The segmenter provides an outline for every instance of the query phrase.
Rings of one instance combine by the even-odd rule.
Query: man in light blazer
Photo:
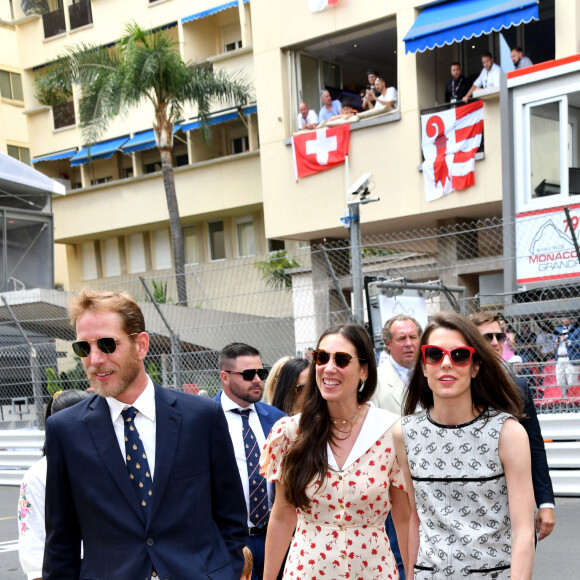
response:
[[[401,415],[411,371],[416,353],[418,349],[422,330],[418,322],[412,317],[401,314],[393,317],[386,322],[382,331],[382,336],[386,349],[389,353],[389,357],[380,364],[377,370],[377,387],[372,401],[379,407]],[[392,551],[397,563],[401,580],[405,580],[405,573],[394,526],[390,513],[385,524]]]
[[[95,396],[50,418],[46,428],[47,479],[46,484],[46,544],[42,580],[71,580],[75,579],[122,580],[229,580],[240,578],[244,563],[242,550],[247,541],[246,512],[231,441],[221,407],[212,400],[161,387],[153,383],[145,371],[144,360],[150,346],[142,312],[133,298],[126,294],[85,290],[69,304],[69,313],[78,338],[72,348],[81,359]],[[81,560],[81,541],[85,553]]]
[[[244,490],[244,508],[247,508],[247,522],[249,529],[249,547],[253,556],[252,580],[261,580],[263,572],[267,527],[275,488],[266,482],[259,473],[259,464],[247,455],[248,436],[257,439],[249,445],[255,445],[254,459],[259,459],[262,449],[274,423],[285,415],[281,410],[260,401],[268,371],[263,367],[259,351],[248,344],[235,342],[225,346],[220,353],[219,360],[220,377],[223,389],[215,398],[221,404],[227,421],[235,452],[239,474]],[[250,485],[250,478],[255,484],[255,477],[263,482],[265,492],[268,496],[262,504],[263,514],[259,517],[255,517],[255,502],[261,491]],[[247,413],[248,419],[245,427],[241,412]],[[249,425],[251,433],[246,430]]]
[[[377,387],[373,400],[377,406],[395,413],[401,416],[410,373],[413,366],[415,355],[418,349],[422,329],[418,322],[412,317],[401,314],[393,317],[386,322],[382,331],[382,335],[386,348],[390,356],[379,365]]]

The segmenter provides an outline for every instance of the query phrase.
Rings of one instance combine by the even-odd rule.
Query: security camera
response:
[[[349,195],[353,196],[357,195],[361,195],[365,193],[369,186],[372,178],[372,173],[365,173],[349,188],[348,193]]]

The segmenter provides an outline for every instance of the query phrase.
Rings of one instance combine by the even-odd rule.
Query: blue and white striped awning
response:
[[[83,147],[70,161],[71,166],[78,166],[99,159],[109,159],[129,140],[129,136],[122,137],[94,144],[89,147]]]
[[[230,109],[218,113],[210,117],[207,122],[208,125],[215,125],[238,119],[238,114],[237,109]],[[181,127],[183,131],[190,131],[198,129],[201,127],[201,123],[197,118],[182,124]],[[245,116],[257,113],[257,105],[242,107],[242,114]]]
[[[428,6],[420,13],[415,22],[404,38],[406,53],[421,52],[487,34],[534,20],[538,20],[538,0],[451,0],[447,2]]]
[[[56,161],[65,159],[69,159],[76,155],[78,149],[74,148],[75,149],[71,149],[55,153],[45,155],[34,158],[32,161],[33,164],[40,162],[51,161]]]
[[[155,148],[156,146],[155,134],[153,128],[152,130],[143,131],[136,134],[127,142],[121,148],[124,153],[128,154],[149,149]],[[174,125],[173,134],[174,134],[181,128],[180,125]]]
[[[238,0],[232,0],[225,3],[203,11],[182,18],[182,24],[204,18],[220,12],[227,9],[237,7],[238,5]],[[250,1],[248,0],[243,0],[244,4]]]

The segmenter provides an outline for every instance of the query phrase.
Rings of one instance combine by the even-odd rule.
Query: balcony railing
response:
[[[61,104],[52,106],[53,110],[54,128],[58,129],[75,125],[76,123],[74,104],[72,101]]]
[[[66,32],[65,16],[64,9],[58,9],[53,11],[43,14],[43,19],[44,35],[46,39]]]
[[[92,13],[90,0],[78,0],[69,6],[69,17],[71,30],[73,30],[92,23]]]

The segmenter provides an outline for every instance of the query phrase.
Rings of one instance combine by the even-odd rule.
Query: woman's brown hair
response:
[[[433,331],[440,328],[458,331],[464,338],[467,345],[473,347],[476,352],[473,357],[473,361],[481,363],[476,377],[471,380],[471,394],[474,408],[482,409],[493,408],[509,413],[518,418],[522,416],[522,402],[518,392],[518,388],[499,358],[482,336],[477,326],[464,316],[453,312],[443,312],[436,315],[426,328],[422,335],[404,404],[403,415],[415,414],[417,407],[428,408],[433,407],[433,394],[423,373],[421,347],[429,343],[430,336]]]
[[[303,510],[308,509],[311,500],[306,493],[307,486],[317,479],[319,488],[324,485],[328,469],[327,444],[332,441],[331,422],[326,401],[320,393],[316,380],[316,365],[312,362],[301,403],[301,412],[297,437],[284,457],[282,465],[283,481],[288,501],[296,507]],[[364,328],[357,324],[350,323],[328,328],[320,337],[317,347],[327,335],[342,334],[354,347],[361,366],[366,367],[368,376],[361,391],[357,392],[357,401],[362,404],[370,400],[376,388],[377,376],[375,353],[369,337]]]

